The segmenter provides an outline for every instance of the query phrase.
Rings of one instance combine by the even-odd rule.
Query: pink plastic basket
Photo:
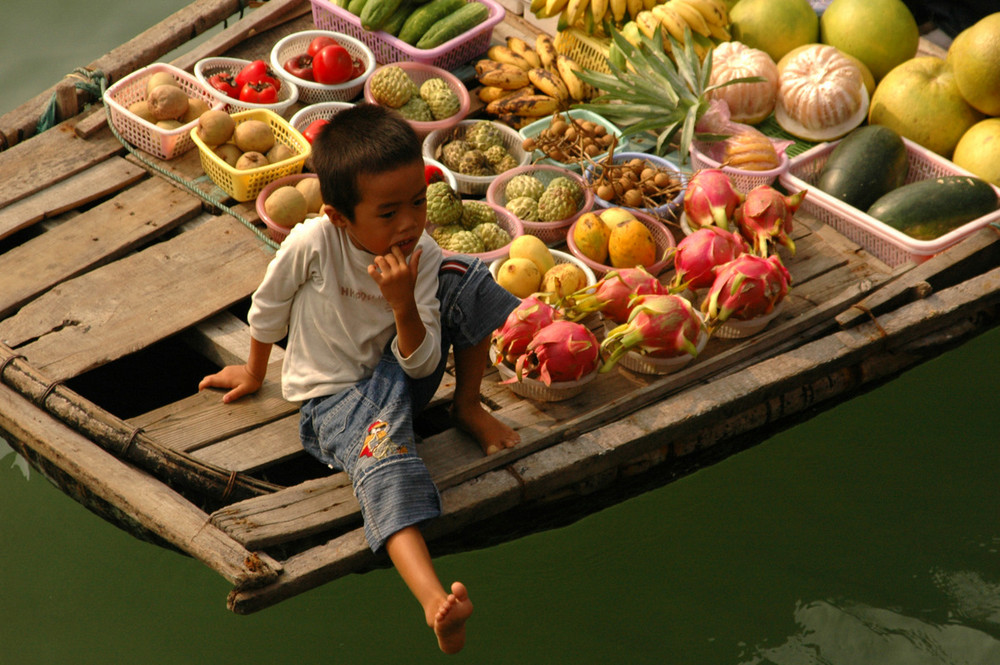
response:
[[[490,11],[487,19],[469,31],[433,49],[418,49],[384,31],[367,31],[361,25],[360,18],[328,0],[312,0],[313,23],[320,29],[338,31],[354,37],[365,43],[373,52],[379,63],[414,62],[433,65],[445,69],[451,69],[466,63],[487,50],[494,27],[504,19],[505,9],[493,0],[472,0],[486,5]]]
[[[631,213],[650,230],[656,244],[658,260],[653,264],[645,267],[648,272],[654,276],[658,275],[672,263],[667,254],[676,244],[673,235],[665,225],[653,217],[642,212],[630,209]],[[573,236],[574,228],[577,222],[573,221],[566,235],[567,246],[572,254],[591,268],[598,277],[602,277],[608,272],[614,269],[610,264],[599,263],[585,256],[575,243]]]
[[[818,144],[791,160],[787,172],[780,176],[779,183],[790,192],[809,190],[799,209],[827,224],[891,267],[910,261],[919,263],[955,244],[975,231],[993,222],[1000,222],[1000,209],[971,221],[933,240],[917,240],[877,220],[866,213],[818,189],[815,184],[830,154],[839,142]],[[909,165],[906,183],[948,175],[974,175],[950,161],[903,137]],[[1000,188],[994,188],[1000,197]]]
[[[498,225],[506,231],[507,231],[512,240],[524,234],[523,227],[519,219],[508,211],[498,206],[490,205],[496,215]],[[487,264],[499,258],[507,256],[509,252],[510,242],[502,247],[491,251],[486,252],[469,254],[469,255],[480,259]],[[451,256],[457,253],[442,248],[442,252],[445,257]],[[428,223],[427,232],[431,233],[436,226]]]
[[[217,101],[205,86],[189,73],[166,63],[154,63],[124,77],[105,91],[103,98],[110,111],[112,124],[127,142],[158,158],[169,160],[182,154],[196,146],[190,137],[191,130],[198,124],[196,120],[172,130],[163,129],[145,120],[128,110],[131,105],[145,99],[147,81],[154,73],[169,72],[188,96],[202,99],[215,109],[223,109],[225,105]]]
[[[441,120],[427,122],[412,120],[407,120],[422,140],[434,130],[450,129],[456,126],[469,112],[471,105],[471,99],[467,88],[458,78],[446,70],[436,66],[415,62],[397,62],[391,64],[403,69],[418,86],[432,78],[439,78],[445,81],[459,99],[459,111],[452,116]],[[378,104],[371,92],[371,80],[384,67],[389,65],[385,65],[376,69],[364,84],[364,98],[368,103]]]
[[[257,214],[268,229],[270,237],[276,242],[281,243],[288,235],[290,228],[279,225],[268,215],[265,209],[266,199],[278,188],[284,186],[294,186],[303,179],[316,178],[316,174],[306,173],[299,173],[281,177],[265,185],[258,194],[255,201],[255,206]]]
[[[727,166],[721,166],[719,162],[702,153],[692,141],[690,148],[690,155],[693,170],[721,168],[724,172],[730,176],[736,186],[741,192],[746,193],[758,186],[771,184],[784,173],[788,170],[790,161],[786,153],[780,153],[781,162],[778,168],[761,171],[738,169]]]
[[[577,212],[566,219],[552,222],[542,222],[521,220],[526,233],[537,236],[550,247],[565,243],[568,229],[582,214],[592,209],[594,196],[580,175],[565,168],[547,165],[525,165],[499,174],[488,187],[486,197],[489,203],[502,207],[506,207],[506,185],[515,175],[526,174],[535,176],[546,185],[557,177],[567,177],[580,185],[584,198]]]

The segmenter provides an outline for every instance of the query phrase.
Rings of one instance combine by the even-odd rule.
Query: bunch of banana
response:
[[[558,29],[577,28],[589,34],[603,35],[606,22],[620,29],[633,21],[642,32],[653,31],[658,26],[682,42],[684,26],[688,26],[693,34],[698,36],[699,45],[710,49],[715,43],[730,40],[728,10],[725,0],[532,0],[530,10],[540,18],[559,16]]]
[[[582,68],[569,56],[558,53],[551,37],[545,34],[538,34],[534,46],[515,36],[508,37],[505,45],[495,45],[489,48],[485,57],[475,63],[476,76],[481,86],[477,92],[479,99],[486,104],[486,112],[517,129],[535,120],[566,109],[575,102],[586,101],[595,95],[593,89],[576,75]]]

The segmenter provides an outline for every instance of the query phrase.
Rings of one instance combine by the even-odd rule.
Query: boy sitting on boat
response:
[[[301,402],[300,433],[304,449],[324,463],[348,473],[361,507],[366,537],[373,552],[383,547],[422,607],[443,651],[454,653],[464,646],[465,622],[473,610],[465,585],[456,581],[446,593],[435,572],[418,524],[441,513],[440,497],[427,469],[415,451],[412,417],[433,397],[443,373],[449,347],[454,346],[456,384],[451,414],[457,425],[472,435],[487,454],[518,444],[520,435],[486,411],[479,399],[480,384],[487,363],[490,334],[520,301],[497,285],[481,260],[466,257],[442,258],[441,250],[425,231],[426,189],[420,141],[409,124],[393,111],[366,103],[339,112],[313,142],[313,167],[320,179],[325,215],[294,226],[269,265],[247,315],[252,336],[247,364],[227,367],[201,381],[198,388],[228,388],[222,400],[229,402],[261,388],[272,344],[288,336],[282,370],[282,393],[287,400]]]

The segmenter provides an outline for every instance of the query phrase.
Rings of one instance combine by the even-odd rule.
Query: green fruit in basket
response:
[[[494,172],[498,174],[511,170],[520,166],[520,162],[512,156],[508,154],[508,155],[504,157],[497,163],[493,164]]]
[[[426,101],[435,119],[442,120],[455,115],[459,112],[461,104],[457,94],[452,89],[443,79],[435,77],[425,80],[419,87],[419,96]]]
[[[463,204],[460,198],[446,181],[430,183],[427,188],[427,207],[426,218],[428,223],[440,226],[459,223],[463,212]]]
[[[445,246],[450,235],[459,231],[466,230],[458,223],[440,226],[436,226],[431,233],[432,238],[441,246]]]
[[[375,72],[370,78],[370,93],[377,103],[398,109],[408,102],[413,94],[414,83],[406,71],[396,65],[388,65]]]
[[[399,31],[398,38],[411,46],[416,44],[432,25],[456,11],[465,4],[465,0],[433,0],[419,6],[407,17]]]
[[[530,196],[522,196],[507,200],[506,207],[507,210],[520,219],[526,221],[539,221],[538,210],[538,201]]]
[[[564,187],[548,187],[539,199],[538,204],[538,213],[539,221],[546,222],[552,222],[565,219],[573,215],[577,210],[579,206],[576,195],[571,189]]]
[[[484,153],[478,149],[473,149],[466,152],[462,157],[457,168],[458,172],[466,175],[477,176],[488,176],[494,173]]]
[[[505,198],[509,201],[522,197],[529,197],[536,201],[540,198],[546,187],[544,183],[536,177],[532,175],[523,173],[514,176],[509,180],[504,191]],[[527,218],[517,215],[523,219]]]
[[[480,237],[471,231],[463,229],[449,235],[446,239],[445,243],[442,247],[450,251],[465,254],[471,254],[482,253],[484,250],[484,244]]]
[[[471,230],[482,224],[491,223],[496,224],[496,214],[492,208],[486,203],[482,201],[472,200],[463,200],[463,211],[461,219],[461,225],[465,228]]]
[[[568,189],[577,203],[582,202],[583,198],[583,191],[579,183],[565,176],[559,176],[550,181],[546,188],[549,189],[560,187]]]
[[[457,171],[462,158],[466,152],[473,149],[470,143],[463,140],[453,140],[443,145],[441,149],[440,159],[444,165],[450,169]]]
[[[486,252],[497,250],[505,246],[511,242],[511,235],[496,222],[487,222],[476,225],[472,230],[482,241]]]
[[[474,147],[484,152],[488,152],[492,148],[498,147],[505,150],[502,131],[496,124],[488,120],[479,120],[468,129],[464,139]]]
[[[497,170],[497,166],[503,162],[507,158],[511,155],[503,145],[494,145],[484,149],[480,148],[478,149],[483,150],[485,156],[491,167],[493,167],[495,172]]]
[[[420,49],[432,49],[471,30],[489,17],[489,8],[484,4],[473,0],[466,3],[454,12],[430,26],[424,34],[420,37],[415,46]]]
[[[409,120],[423,122],[430,122],[434,121],[434,117],[428,104],[419,96],[413,96],[402,106],[398,110],[403,117]]]

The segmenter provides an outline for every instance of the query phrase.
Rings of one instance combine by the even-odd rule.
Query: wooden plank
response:
[[[125,190],[113,198],[75,217],[71,223],[64,224],[24,243],[0,256],[0,274],[4,274],[5,288],[0,297],[0,316],[6,316],[31,299],[56,285],[121,256],[172,229],[201,212],[201,201],[157,178],[151,178]]]
[[[222,310],[249,295],[257,287],[271,255],[260,241],[236,220],[223,215],[188,232],[66,282],[23,307],[16,315],[0,322],[0,338],[27,358],[30,363],[56,380],[64,380],[148,346]]]
[[[281,462],[306,454],[301,444],[299,436],[299,415],[295,414],[255,428],[247,432],[227,438],[213,445],[196,449],[191,456],[204,462],[228,469],[245,473],[252,473]]]
[[[146,175],[146,171],[114,156],[82,172],[58,183],[45,190],[38,192],[0,210],[0,239],[43,220],[109,195],[135,182]]]
[[[181,333],[185,341],[202,355],[220,367],[228,365],[245,363],[249,355],[250,341],[249,327],[246,323],[229,312],[221,312],[191,328],[185,330]],[[280,346],[273,345],[269,360],[274,361],[283,359],[284,351]]]

